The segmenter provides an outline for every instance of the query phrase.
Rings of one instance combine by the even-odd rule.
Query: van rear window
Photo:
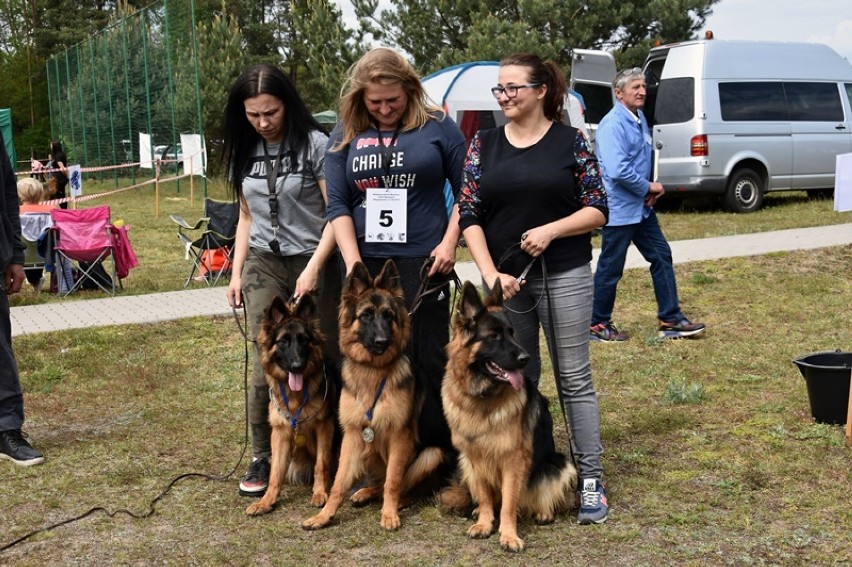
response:
[[[694,106],[694,77],[666,79],[659,82],[654,105],[654,124],[670,124],[687,122],[693,118],[695,113]]]
[[[784,93],[781,82],[737,82],[735,83],[722,83],[718,84],[722,121],[779,121],[786,120]]]

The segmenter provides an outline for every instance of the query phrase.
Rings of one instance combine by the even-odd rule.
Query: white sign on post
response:
[[[70,196],[76,198],[82,196],[82,184],[81,165],[70,165],[67,169],[67,175],[69,182],[70,192]]]
[[[837,155],[836,160],[835,184],[834,199],[834,211],[839,212],[852,211],[852,153]]]

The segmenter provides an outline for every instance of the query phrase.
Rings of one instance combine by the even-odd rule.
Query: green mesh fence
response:
[[[165,158],[162,168],[163,175],[181,174],[183,154],[180,134],[199,134],[203,140],[197,41],[195,33],[194,0],[161,0],[114,23],[94,36],[50,59],[46,64],[48,82],[52,137],[62,141],[69,163],[82,165],[87,175],[101,178],[118,177],[154,176],[149,158]],[[150,135],[149,149],[142,143],[140,153],[140,133]]]

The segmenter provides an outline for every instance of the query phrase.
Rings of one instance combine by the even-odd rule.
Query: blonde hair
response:
[[[38,179],[28,177],[20,179],[17,183],[17,189],[19,200],[22,204],[35,204],[44,200],[45,192],[43,184]]]
[[[401,54],[389,48],[378,47],[369,51],[350,67],[345,81],[341,89],[340,120],[343,126],[343,137],[331,151],[337,151],[346,146],[358,135],[370,126],[370,116],[364,101],[364,92],[370,84],[400,84],[408,98],[406,109],[402,119],[402,131],[409,131],[422,127],[428,120],[436,118],[431,113],[441,112],[440,108],[426,103],[426,94],[416,70]]]

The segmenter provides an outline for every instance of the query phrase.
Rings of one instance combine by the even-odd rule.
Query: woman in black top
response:
[[[53,162],[53,168],[60,170],[49,174],[56,179],[56,192],[52,198],[63,199],[66,197],[66,187],[68,183],[67,170],[67,159],[64,153],[60,140],[53,140],[50,147],[51,158]],[[64,209],[68,207],[67,202],[62,202],[59,206]]]
[[[608,508],[602,477],[598,400],[592,382],[588,347],[592,304],[591,231],[607,222],[607,200],[598,165],[582,132],[561,123],[566,92],[565,80],[557,66],[528,53],[509,56],[500,63],[499,82],[492,90],[509,122],[506,126],[478,132],[468,151],[460,200],[460,228],[487,287],[501,286],[518,341],[532,357],[524,372],[537,386],[540,372],[539,327],[544,329],[554,368],[559,370],[557,386],[571,425],[582,486],[581,505],[577,520],[582,524],[605,522]]]

